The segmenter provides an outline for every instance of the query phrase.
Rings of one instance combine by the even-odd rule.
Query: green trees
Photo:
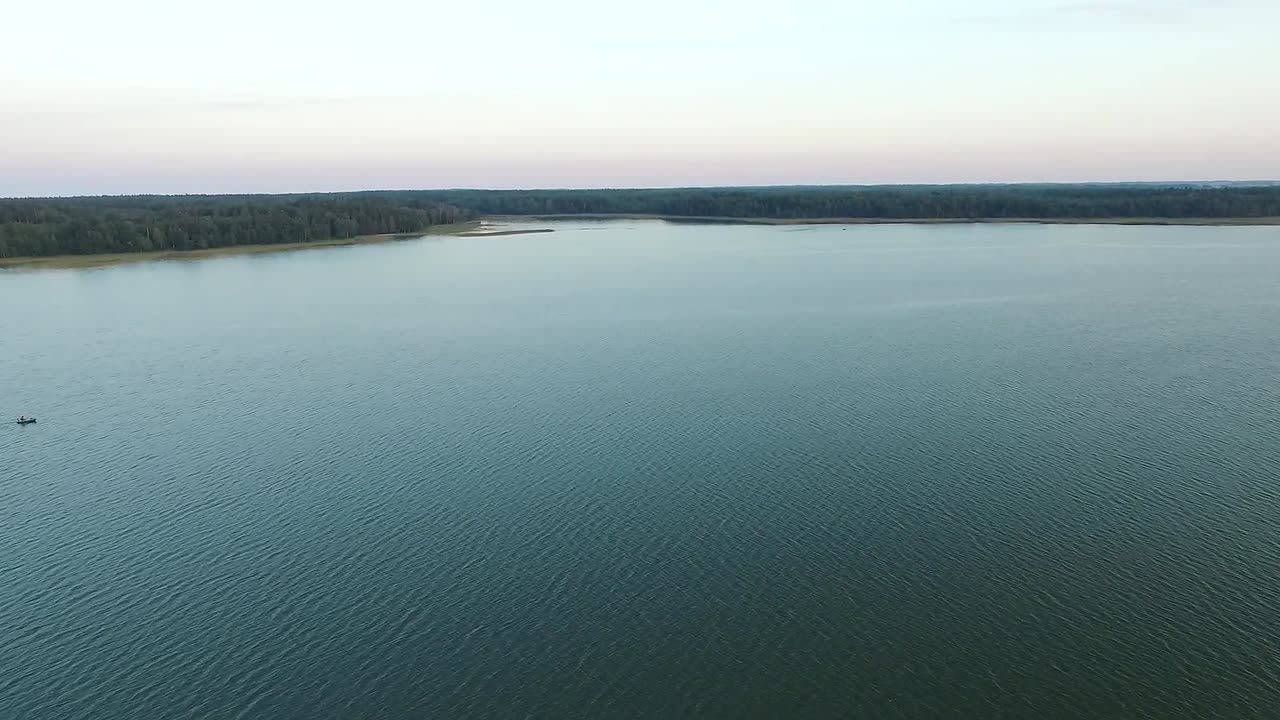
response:
[[[819,187],[492,191],[480,190],[398,191],[302,195],[212,196],[152,196],[0,200],[0,257],[196,249],[241,245],[310,242],[384,233],[420,232],[433,225],[463,221],[480,215],[645,214],[691,217],[811,219],[826,218],[877,219],[988,219],[1241,218],[1280,217],[1280,186],[1132,185],[1024,185]]]
[[[591,214],[651,214],[676,216],[765,217],[788,219],[847,218],[870,219],[998,219],[1221,218],[1280,217],[1280,186],[1234,187],[1134,185],[993,185],[989,186],[913,186],[765,188],[698,188],[686,189],[501,191],[459,190],[426,192],[427,197],[490,215]]]
[[[0,200],[0,257],[10,257],[200,249],[241,245],[288,243],[343,239],[367,234],[419,232],[434,224],[458,222],[471,218],[470,212],[422,198],[409,202],[373,197],[321,195],[314,196],[138,197]]]

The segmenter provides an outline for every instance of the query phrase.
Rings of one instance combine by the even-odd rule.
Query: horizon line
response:
[[[1117,180],[1095,181],[1007,181],[932,183],[795,183],[777,184],[616,186],[584,187],[561,186],[509,188],[474,186],[439,187],[429,188],[368,188],[352,190],[293,191],[271,192],[163,192],[50,195],[0,195],[0,201],[39,200],[59,200],[156,197],[163,198],[202,197],[217,198],[240,197],[275,197],[412,192],[565,192],[732,190],[807,189],[855,189],[1001,187],[1033,187],[1046,186],[1069,187],[1092,186],[1131,186],[1136,185],[1178,187],[1199,187],[1220,185],[1237,186],[1279,186],[1280,180],[1256,180],[1201,179],[1197,180]]]

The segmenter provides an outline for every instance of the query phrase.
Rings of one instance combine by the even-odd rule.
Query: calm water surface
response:
[[[39,415],[37,426],[0,426],[0,718],[7,720],[465,718],[1280,718],[1280,228],[974,227],[721,227],[621,222],[560,224],[552,235],[430,240],[278,255],[0,276],[0,416]]]

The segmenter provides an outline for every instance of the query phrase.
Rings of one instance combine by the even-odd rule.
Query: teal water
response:
[[[219,260],[0,275],[0,415],[37,414],[38,426],[0,426],[0,719],[12,720],[434,718],[1277,718],[1280,707],[1280,228],[1174,228],[1030,226],[729,227],[565,222],[549,235],[442,239]]]

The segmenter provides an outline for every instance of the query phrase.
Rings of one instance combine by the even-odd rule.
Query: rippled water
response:
[[[99,270],[0,274],[0,415],[38,414],[38,426],[0,426],[0,718],[19,720],[134,718],[1027,718],[1277,718],[1280,703],[1280,229],[987,226],[774,228],[562,223],[552,235],[454,239]]]

